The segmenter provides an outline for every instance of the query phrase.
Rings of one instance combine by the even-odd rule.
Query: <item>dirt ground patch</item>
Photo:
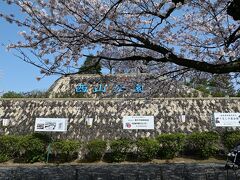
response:
[[[34,166],[38,167],[45,166],[49,166],[68,165],[72,166],[77,165],[82,165],[86,164],[91,165],[113,164],[143,164],[147,163],[160,164],[176,163],[176,164],[180,163],[189,164],[193,163],[196,164],[208,164],[213,163],[222,164],[226,163],[226,160],[222,159],[211,158],[204,160],[200,159],[196,159],[183,157],[177,157],[179,158],[169,159],[165,159],[163,160],[159,159],[155,159],[149,162],[129,162],[127,161],[119,163],[108,163],[101,161],[90,163],[83,163],[76,161],[68,163],[60,163],[62,164],[50,163],[41,162],[31,163],[15,163],[11,160],[3,163],[0,163],[0,167],[25,167]]]

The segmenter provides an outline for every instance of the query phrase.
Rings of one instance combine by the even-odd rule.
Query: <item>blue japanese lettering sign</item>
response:
[[[93,86],[93,88],[92,92],[95,93],[106,93],[107,89],[107,85],[105,84],[106,85],[101,84],[97,84],[99,85]],[[88,85],[86,84],[81,83],[76,86],[75,91],[77,93],[87,93],[88,91]],[[127,88],[122,84],[115,84],[117,85],[113,86],[112,91],[115,93],[121,93],[127,90]],[[132,92],[137,93],[142,93],[143,91],[143,85],[139,83],[137,83],[134,87],[134,91]]]
[[[138,93],[142,93],[143,91],[143,86],[140,84],[136,84],[135,87],[135,91],[133,92]]]
[[[100,84],[99,85],[94,87],[93,89],[93,93],[105,93],[106,91],[106,89],[107,85],[103,86],[104,85]]]
[[[83,85],[82,83],[78,85],[75,90],[77,94],[78,93],[87,93],[88,91],[88,86],[84,84]]]
[[[113,88],[113,92],[118,93],[120,93],[126,90],[125,86],[121,84],[119,84],[115,85],[115,87]]]

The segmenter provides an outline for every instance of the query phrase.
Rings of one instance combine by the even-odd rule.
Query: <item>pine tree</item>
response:
[[[101,68],[102,68],[100,63],[98,62],[96,58],[88,57],[87,57],[84,63],[79,69],[79,74],[101,74]]]

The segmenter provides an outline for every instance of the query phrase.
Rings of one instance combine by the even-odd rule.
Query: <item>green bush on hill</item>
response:
[[[23,98],[24,97],[22,93],[18,93],[13,91],[9,91],[5,93],[2,95],[2,98]]]
[[[26,92],[20,92],[20,93],[12,91],[9,91],[5,93],[3,93],[2,98],[47,98],[49,97],[49,93],[47,91],[33,90],[34,91]]]

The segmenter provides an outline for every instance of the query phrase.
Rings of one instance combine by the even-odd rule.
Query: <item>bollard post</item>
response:
[[[49,156],[51,152],[51,143],[50,143],[47,148],[47,159],[46,161],[48,164],[49,160]]]

